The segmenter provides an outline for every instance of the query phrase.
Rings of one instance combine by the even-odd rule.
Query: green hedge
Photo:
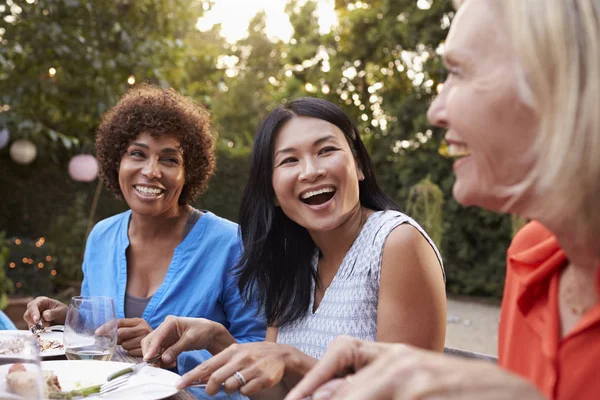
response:
[[[72,154],[65,155],[63,160],[41,156],[29,166],[20,166],[10,160],[7,149],[2,149],[0,155],[0,231],[5,230],[8,236],[35,240],[44,236],[56,262],[55,267],[58,272],[54,280],[57,290],[81,278],[81,263],[87,219],[97,183],[76,183],[67,175],[67,163]],[[484,211],[480,209],[460,206],[450,195],[454,177],[432,175],[429,182],[440,187],[444,196],[442,212],[443,224],[441,230],[443,237],[440,242],[436,232],[432,232],[441,248],[447,273],[447,288],[450,293],[494,297],[498,298],[502,295],[505,267],[505,253],[512,235],[512,221],[510,217]],[[217,171],[210,183],[208,191],[195,202],[196,207],[210,210],[216,214],[232,220],[237,220],[239,203],[249,170],[249,149],[230,149],[219,145],[217,149]],[[384,190],[393,196],[403,208],[407,208],[410,189],[420,182],[405,174],[401,163],[389,163],[382,160],[376,167],[379,180]],[[104,190],[101,195],[95,217],[97,221],[125,210],[127,205]],[[425,226],[429,223],[426,218],[416,214],[416,219]],[[430,171],[424,169],[422,179],[428,176]],[[418,209],[419,205],[413,202],[410,207]]]

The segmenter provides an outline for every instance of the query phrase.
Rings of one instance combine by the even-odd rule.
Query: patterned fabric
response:
[[[334,278],[325,293],[317,310],[313,313],[314,296],[312,296],[308,312],[305,317],[279,329],[277,342],[294,346],[309,356],[319,359],[323,356],[329,343],[339,335],[349,335],[360,339],[374,341],[376,337],[377,327],[377,313],[381,266],[385,241],[393,229],[402,224],[407,223],[418,229],[431,245],[442,265],[441,257],[435,245],[422,228],[411,218],[397,211],[378,211],[370,216],[342,262]],[[314,267],[316,270],[318,258],[315,257]],[[312,293],[314,293],[315,286],[313,281]]]

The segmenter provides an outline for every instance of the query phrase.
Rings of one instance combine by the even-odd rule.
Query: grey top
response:
[[[134,296],[126,292],[125,297],[125,318],[141,318],[148,304],[152,298],[152,296],[146,298],[142,298]],[[193,208],[187,220],[183,231],[182,240],[184,240],[199,219],[202,215],[202,212],[194,208]]]
[[[411,218],[400,212],[390,210],[375,212],[370,216],[345,257],[331,283],[325,292],[317,310],[313,312],[315,283],[312,283],[312,295],[307,313],[303,318],[278,329],[277,342],[291,345],[310,356],[320,359],[327,349],[328,344],[339,335],[348,335],[364,340],[376,341],[377,328],[377,313],[381,265],[385,241],[394,228],[406,223],[414,227],[428,240],[442,265],[441,257],[433,242],[422,228]],[[315,257],[313,268],[317,267],[318,257]],[[405,321],[408,325],[412,321]]]

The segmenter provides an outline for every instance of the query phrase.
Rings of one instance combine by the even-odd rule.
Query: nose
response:
[[[448,88],[448,84],[444,84],[441,91],[438,95],[434,100],[430,106],[427,113],[427,117],[430,124],[440,127],[445,128],[448,126],[448,122],[446,106],[447,94]]]
[[[304,165],[304,167],[299,176],[299,181],[314,181],[325,176],[327,171],[312,160],[308,160]]]
[[[142,174],[145,176],[149,179],[157,179],[161,178],[161,171],[160,171],[158,159],[157,159],[153,157],[149,157],[146,162],[142,170]]]

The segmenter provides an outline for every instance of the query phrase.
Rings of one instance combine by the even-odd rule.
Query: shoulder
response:
[[[403,223],[393,228],[386,241],[385,248],[388,251],[406,254],[404,253],[408,252],[414,253],[419,252],[434,252],[428,241],[416,227],[408,223]]]
[[[554,239],[554,234],[538,221],[531,221],[518,231],[514,237],[508,250],[508,255],[519,253],[534,248],[550,239]]]
[[[108,235],[113,235],[117,232],[124,220],[128,219],[132,212],[128,210],[128,211],[115,215],[100,221],[95,225],[90,233],[88,240],[94,240],[98,238],[102,238]]]
[[[199,220],[206,224],[207,229],[205,234],[215,236],[226,238],[227,237],[237,239],[239,235],[239,225],[236,223],[224,218],[220,217],[213,213],[209,211],[203,211],[204,215]]]

